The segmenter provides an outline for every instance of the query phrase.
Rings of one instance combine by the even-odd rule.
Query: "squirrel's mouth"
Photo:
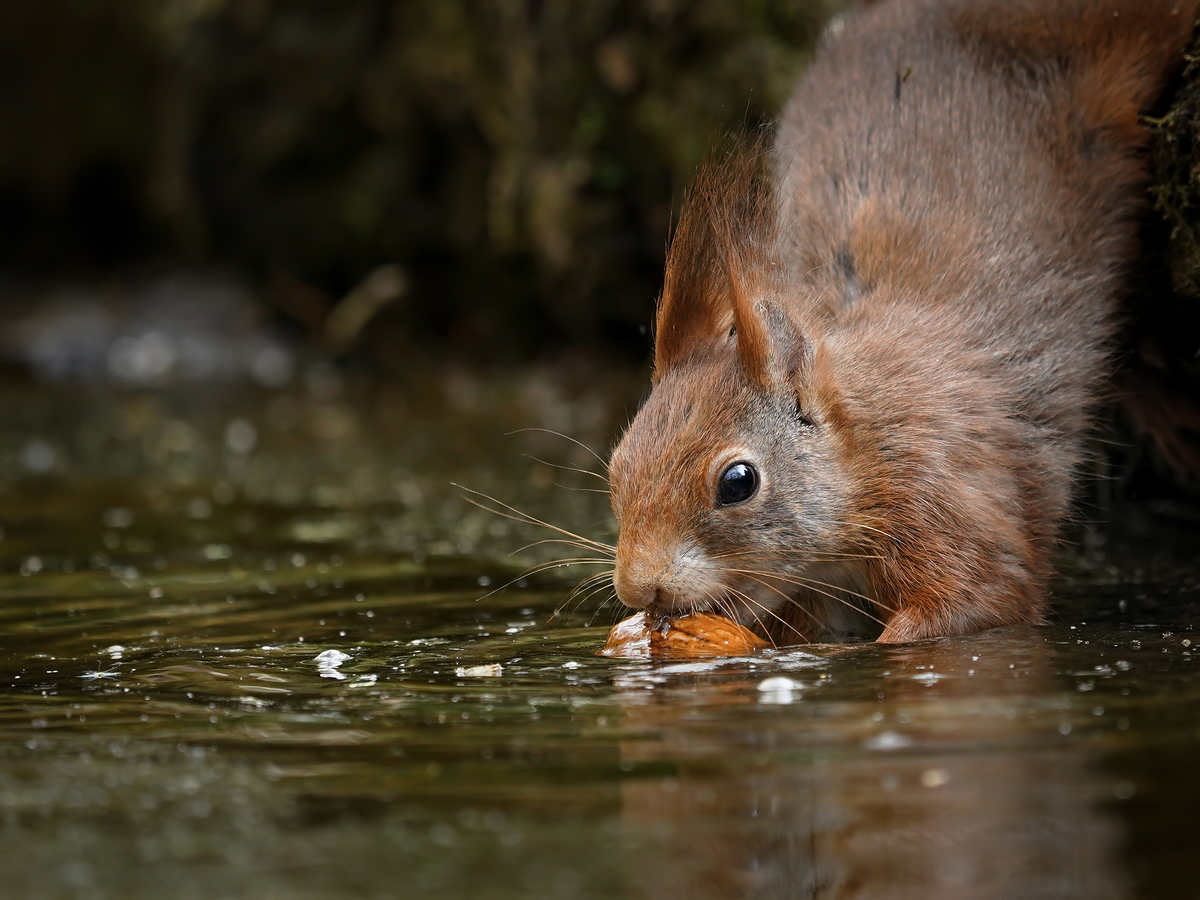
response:
[[[798,590],[788,581],[770,581],[766,578],[757,578],[736,581],[703,597],[683,597],[666,595],[660,592],[644,609],[649,620],[662,624],[694,614],[710,614],[729,620],[778,646],[784,646],[816,642],[871,640],[878,636],[882,626],[878,617],[873,614],[870,600],[866,595],[847,590],[848,600],[838,596],[836,586],[817,592]]]
[[[712,614],[732,621],[767,639],[780,640],[788,644],[808,640],[790,624],[792,598],[781,589],[765,583],[758,578],[743,583],[739,581],[704,597],[674,597],[660,593],[644,609],[648,616],[658,621],[683,617],[693,614]]]
[[[644,607],[647,616],[656,620],[672,619],[698,613],[711,613],[740,622],[740,617],[733,606],[719,600],[706,599],[696,600],[659,597]]]
[[[798,606],[796,578],[763,572],[741,573],[715,564],[700,553],[679,553],[669,577],[640,580],[615,578],[620,599],[629,607],[643,610],[652,620],[661,621],[696,614],[712,614],[726,619],[778,644],[802,643],[811,640],[810,633],[821,633],[827,630],[820,619],[815,619]]]

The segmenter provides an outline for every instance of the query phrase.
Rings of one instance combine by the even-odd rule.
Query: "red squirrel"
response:
[[[1069,507],[1094,406],[1107,376],[1124,278],[1134,253],[1145,193],[1140,114],[1155,102],[1182,58],[1200,0],[886,0],[857,9],[828,31],[781,117],[769,153],[751,150],[706,167],[692,188],[671,243],[657,316],[652,391],[613,453],[610,464],[612,501],[620,532],[613,581],[620,600],[655,617],[716,611],[783,644],[860,634],[890,643],[1042,621],[1058,532]]]

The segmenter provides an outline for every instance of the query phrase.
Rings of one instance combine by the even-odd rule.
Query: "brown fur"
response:
[[[613,498],[621,530],[614,579],[621,600],[656,612],[716,607],[783,640],[862,631],[896,642],[1041,619],[1054,541],[1068,506],[1092,407],[1107,370],[1121,280],[1133,252],[1142,192],[1140,112],[1152,104],[1180,58],[1200,0],[893,0],[858,10],[823,44],[785,111],[772,152],[773,178],[761,177],[762,153],[752,150],[712,166],[697,180],[672,245],[657,322],[654,391],[612,456]],[[761,473],[758,494],[740,505],[716,504],[716,478],[734,460],[751,460]]]

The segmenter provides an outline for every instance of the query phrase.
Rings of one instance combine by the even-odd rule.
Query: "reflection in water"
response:
[[[771,691],[754,693],[754,677],[713,688],[697,683],[645,688],[634,683],[621,693],[629,728],[657,735],[657,741],[623,743],[623,760],[647,768],[658,762],[675,768],[671,775],[624,782],[623,809],[626,822],[660,836],[661,854],[646,856],[637,880],[648,898],[1006,898],[1073,897],[1097,900],[1126,896],[1120,869],[1114,865],[1119,844],[1119,824],[1097,804],[1096,778],[1082,749],[1056,746],[1061,727],[1048,731],[1043,716],[1030,715],[1027,702],[1052,690],[1053,651],[1043,636],[1027,628],[977,639],[903,648],[864,648],[858,652],[880,668],[878,703],[840,711],[841,742],[833,739],[829,706],[818,701],[832,672],[807,667],[792,677],[793,689],[771,705]],[[715,705],[726,711],[757,704],[740,727],[721,729],[704,712]]]

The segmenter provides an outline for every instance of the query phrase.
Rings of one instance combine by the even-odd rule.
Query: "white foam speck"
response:
[[[456,667],[455,672],[456,676],[461,677],[497,677],[503,674],[503,666],[500,664],[488,664],[468,667]]]

